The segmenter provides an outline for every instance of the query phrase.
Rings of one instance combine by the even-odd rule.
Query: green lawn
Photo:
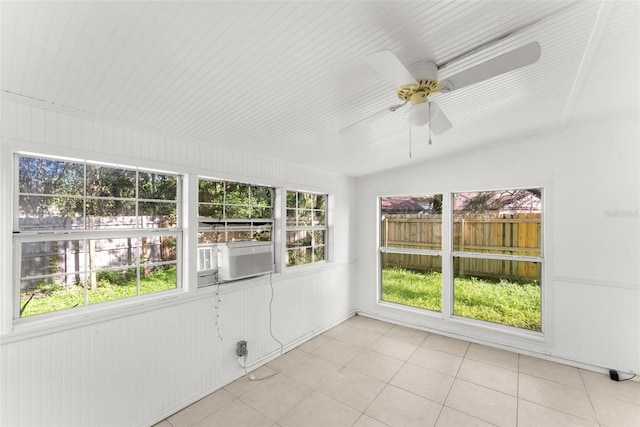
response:
[[[22,310],[21,318],[75,307],[84,305],[84,287],[75,285],[63,286],[44,281],[35,289],[26,290],[21,293],[21,303]],[[131,269],[127,274],[121,275],[113,271],[98,272],[97,277],[98,286],[95,291],[88,290],[88,303],[91,304],[115,300],[137,295],[135,270]],[[175,288],[176,284],[176,266],[162,267],[151,273],[146,277],[140,280],[140,294],[147,294]]]
[[[540,286],[536,283],[519,283],[504,280],[493,281],[472,277],[467,278],[455,278],[454,283],[454,314],[460,316],[482,320],[537,331],[541,331]],[[400,268],[393,267],[383,269],[382,300],[435,311],[441,311],[441,299],[442,275],[438,272],[421,273]]]

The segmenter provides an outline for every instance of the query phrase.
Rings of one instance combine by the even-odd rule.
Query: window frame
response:
[[[550,291],[547,287],[549,280],[546,264],[549,251],[545,244],[545,234],[550,226],[546,213],[549,203],[550,183],[540,183],[535,185],[523,186],[508,186],[478,190],[461,190],[431,191],[406,193],[382,194],[377,195],[377,237],[376,242],[377,252],[377,305],[414,313],[434,319],[438,319],[460,328],[475,327],[489,331],[495,331],[532,340],[536,342],[544,341],[551,335],[545,326],[549,324],[552,314],[549,308],[549,295]],[[382,253],[404,253],[426,255],[437,255],[437,252],[430,249],[392,248],[382,246],[381,225],[383,215],[381,201],[385,197],[409,197],[423,194],[433,195],[442,194],[442,226],[441,257],[442,263],[442,312],[439,312],[382,300]],[[540,263],[540,331],[512,326],[461,316],[454,314],[454,257],[533,262]],[[454,250],[454,210],[453,195],[468,192],[483,192],[517,190],[526,190],[536,189],[541,191],[540,214],[540,229],[539,256],[479,253]]]
[[[442,313],[442,308],[438,311],[389,301],[383,299],[382,260],[383,255],[388,254],[399,254],[425,256],[440,257],[441,267],[441,271],[443,266],[444,238],[440,238],[440,249],[429,249],[411,248],[391,246],[382,246],[382,234],[378,239],[378,255],[380,267],[378,269],[379,278],[378,294],[377,298],[380,303],[399,305],[404,308],[412,309],[423,310],[429,313],[438,314]],[[439,196],[444,197],[444,193],[433,192],[435,193],[416,193],[390,196],[392,195],[379,196],[377,205],[378,211],[378,224],[381,224],[385,214],[382,209],[382,199],[408,197],[434,197]],[[444,217],[441,213],[440,224],[443,236],[444,234]],[[444,307],[443,300],[440,307]],[[442,282],[444,284],[444,275]]]
[[[449,238],[450,252],[448,257],[451,267],[451,271],[448,289],[450,293],[449,308],[451,318],[463,322],[469,322],[485,324],[501,329],[514,329],[521,333],[539,335],[544,335],[546,331],[545,327],[547,314],[545,308],[545,285],[546,281],[545,268],[545,246],[544,242],[545,228],[545,201],[547,197],[547,191],[545,185],[537,185],[524,187],[516,186],[504,188],[463,191],[450,191],[449,196],[450,233]],[[483,320],[454,314],[455,308],[455,297],[454,282],[455,278],[454,263],[454,258],[467,259],[476,259],[533,262],[540,264],[540,331],[531,330]],[[539,255],[520,255],[487,253],[455,250],[454,233],[455,214],[453,201],[456,194],[467,193],[478,193],[535,189],[541,190],[540,203],[540,230]]]
[[[196,257],[197,261],[196,270],[199,279],[196,287],[203,288],[215,284],[219,284],[217,258],[213,252],[218,245],[234,240],[229,240],[229,233],[261,231],[265,228],[269,230],[269,239],[263,241],[269,241],[275,247],[276,211],[277,187],[234,180],[215,178],[199,175],[196,184],[198,194],[195,205],[195,213],[197,220]],[[217,184],[221,184],[223,189],[222,203],[202,202],[200,198],[200,184],[202,180]],[[226,217],[227,207],[245,207],[251,209],[255,207],[269,208],[271,215],[267,218],[263,217],[254,217],[250,215],[246,218]],[[227,203],[227,185],[239,185],[248,187],[248,204]],[[251,189],[256,187],[270,190],[270,202],[268,206],[252,204]],[[218,241],[210,243],[200,243],[200,233],[215,232],[224,233],[224,238]],[[220,206],[222,214],[220,217],[200,216],[200,206]],[[212,268],[199,268],[203,263],[200,254],[206,252],[202,250],[209,248],[209,260]]]
[[[13,170],[11,185],[13,205],[11,218],[13,234],[10,244],[12,248],[11,289],[12,302],[11,319],[12,323],[17,325],[64,317],[78,313],[89,313],[109,307],[137,304],[144,300],[155,299],[159,295],[166,296],[184,291],[183,277],[184,263],[184,214],[182,206],[185,177],[180,173],[153,168],[75,158],[70,156],[59,156],[16,150],[10,153]],[[136,255],[136,261],[130,264],[103,268],[89,266],[85,259],[76,271],[66,274],[87,276],[98,271],[121,271],[136,269],[136,295],[128,296],[92,303],[88,302],[89,283],[85,277],[82,305],[21,317],[20,312],[22,308],[21,298],[22,266],[22,246],[25,243],[63,241],[67,242],[84,241],[82,242],[131,238],[140,239],[147,237],[160,238],[164,236],[175,236],[175,260],[143,262],[141,254]],[[20,175],[19,164],[22,157],[34,158],[39,160],[69,162],[83,165],[83,195],[75,197],[83,203],[82,228],[72,229],[20,229],[20,214]],[[89,195],[86,190],[87,180],[87,166],[105,167],[135,172],[135,197],[123,198]],[[126,200],[135,202],[135,226],[118,228],[88,228],[86,223],[88,216],[86,205],[88,200]],[[139,196],[140,174],[150,173],[175,177],[175,200],[157,199],[144,199]],[[176,265],[175,287],[156,292],[140,293],[141,287],[140,269],[156,266]],[[171,203],[175,205],[175,226],[163,228],[147,228],[138,220],[142,217],[139,204],[147,202]],[[52,273],[41,276],[45,278],[60,277],[61,274]],[[24,193],[31,196],[39,194]],[[55,194],[47,195],[55,198]]]
[[[330,254],[329,245],[330,238],[329,234],[330,230],[329,223],[330,205],[329,207],[331,197],[328,193],[315,191],[299,190],[287,188],[282,190],[282,214],[281,218],[283,233],[282,253],[283,255],[282,264],[285,269],[308,267],[317,265],[328,262]],[[300,225],[300,213],[301,209],[298,202],[300,194],[304,194],[324,197],[324,223],[320,225],[314,225],[312,220],[312,225]],[[290,232],[311,232],[312,237],[310,246],[303,246],[303,248],[311,248],[312,261],[308,262],[289,264],[289,252],[294,250],[289,244],[287,234]],[[317,231],[324,231],[324,243],[316,246],[314,233]],[[289,193],[296,193],[296,208],[289,207],[287,202]],[[296,225],[288,225],[289,220],[288,211],[294,208],[296,212],[295,219]],[[318,260],[312,260],[315,256],[315,250],[320,247],[323,247],[324,255],[322,259]],[[318,209],[311,209],[312,212]]]

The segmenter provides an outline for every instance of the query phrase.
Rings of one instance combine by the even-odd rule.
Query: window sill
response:
[[[45,314],[14,320],[12,330],[0,335],[0,345],[64,331],[116,319],[130,316],[186,302],[193,297],[183,289],[177,289],[153,295],[148,295],[129,300],[125,299],[76,309],[71,309],[53,313]]]

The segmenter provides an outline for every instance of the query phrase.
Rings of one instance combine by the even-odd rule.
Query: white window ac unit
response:
[[[274,262],[272,242],[258,241],[240,241],[221,244],[219,248],[218,271],[218,276],[220,281],[227,281],[250,277],[269,273],[273,271]]]

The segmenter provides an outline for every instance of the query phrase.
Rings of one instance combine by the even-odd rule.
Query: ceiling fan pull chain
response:
[[[432,145],[432,123],[431,118],[432,120],[431,113],[431,103],[432,102],[428,101],[429,111],[429,136],[428,145]]]
[[[411,126],[409,126],[409,158],[412,158],[412,145],[411,147],[412,141],[412,135]]]

